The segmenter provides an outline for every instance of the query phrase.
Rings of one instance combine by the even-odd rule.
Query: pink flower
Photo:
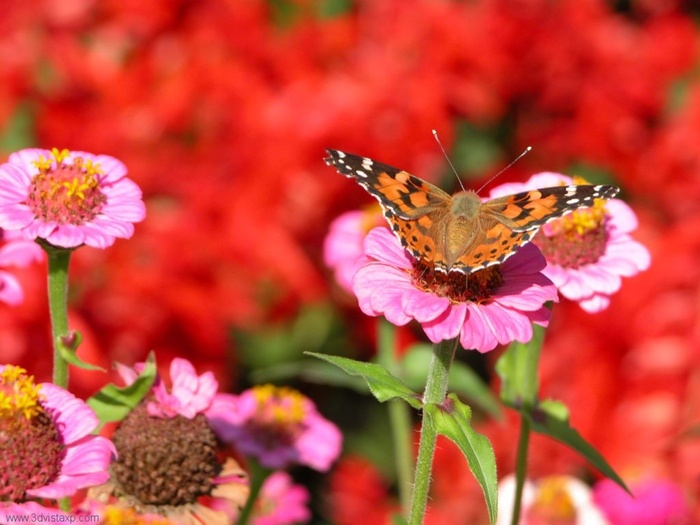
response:
[[[352,279],[356,271],[361,265],[363,257],[363,241],[370,229],[376,226],[386,225],[378,204],[364,210],[352,211],[339,215],[331,224],[328,233],[324,241],[323,254],[325,264],[333,270],[336,281],[345,291],[352,292]]]
[[[383,314],[392,324],[403,325],[414,319],[420,323],[429,339],[434,343],[458,337],[463,347],[484,352],[515,340],[525,342],[532,338],[532,321],[546,327],[551,313],[544,305],[547,301],[557,301],[556,287],[540,272],[547,263],[535,247],[527,244],[501,265],[491,267],[467,275],[454,272],[447,274],[431,271],[411,257],[401,246],[393,234],[387,228],[376,228],[369,233],[364,244],[366,259],[353,280],[353,290],[359,301],[360,309],[368,315],[377,316]]]
[[[591,490],[588,486],[576,478],[568,476],[551,476],[534,482],[526,481],[523,490],[520,525],[542,525],[546,524],[569,525],[609,525],[601,511],[594,503]],[[499,511],[496,525],[511,525],[515,488],[515,475],[508,475],[499,482],[498,491],[498,507]]]
[[[218,390],[218,384],[212,372],[206,372],[199,377],[191,363],[184,358],[176,358],[171,361],[170,374],[172,385],[170,393],[161,378],[157,377],[152,388],[155,400],[149,402],[147,407],[149,415],[156,417],[173,417],[179,414],[189,419],[193,418],[199,413],[205,413],[211,407]],[[134,369],[118,364],[117,369],[123,379],[127,384],[131,384],[143,368],[143,364],[139,363]]]
[[[226,441],[233,443],[241,453],[255,457],[263,466],[274,469],[280,469],[295,464],[303,464],[320,471],[327,471],[340,453],[342,436],[337,427],[320,415],[312,401],[295,390],[271,385],[255,386],[237,396],[229,396],[235,407],[233,411],[217,411],[218,417],[211,421],[218,434]]]
[[[546,224],[532,241],[541,249],[548,263],[543,273],[554,282],[562,295],[578,303],[585,310],[592,313],[604,310],[609,304],[611,295],[619,290],[622,277],[630,277],[648,268],[650,264],[650,254],[644,246],[631,238],[630,233],[637,228],[637,218],[629,206],[617,199],[597,202],[593,207],[578,210],[566,216]],[[491,198],[536,188],[575,183],[574,179],[557,173],[546,172],[533,175],[525,184],[511,183],[499,186],[491,192]]]
[[[639,482],[630,487],[634,496],[633,498],[612,481],[606,479],[597,483],[594,488],[594,499],[596,503],[603,511],[612,525],[636,525],[642,523],[646,525],[689,525],[691,522],[689,506],[684,497],[681,487],[670,481],[665,480],[651,479]]]
[[[218,385],[211,371],[198,376],[191,362],[177,357],[171,362],[170,373],[173,387],[169,391],[161,378],[157,377],[150,394],[121,421],[112,438],[119,456],[110,467],[112,477],[108,483],[91,489],[89,498],[94,501],[107,503],[110,512],[119,512],[123,521],[135,513],[142,520],[154,514],[184,525],[207,523],[213,525],[230,523],[247,500],[249,491],[247,475],[233,458],[221,458],[217,451],[217,438],[213,421],[218,421],[219,413],[229,413],[236,408],[227,395],[217,393]],[[127,384],[132,384],[145,364],[139,363],[132,368],[119,364],[117,370]]]
[[[140,190],[136,184],[126,177],[127,169],[120,161],[110,156],[79,152],[59,151],[55,148],[51,150],[35,149],[24,149],[10,155],[7,163],[0,165],[0,227],[6,230],[19,230],[26,239],[43,239],[55,247],[72,248],[85,244],[99,248],[105,248],[113,244],[116,237],[130,238],[134,230],[133,223],[143,220],[145,216],[145,208]]]
[[[44,253],[40,246],[34,242],[24,239],[17,231],[1,231],[2,238],[5,242],[0,248],[0,267],[24,267],[33,262],[39,261],[43,259]],[[17,305],[23,302],[24,298],[24,294],[20,284],[16,277],[12,274],[0,269],[0,300],[13,306]]]
[[[252,520],[252,525],[293,525],[299,523],[306,522],[311,518],[311,514],[307,506],[309,501],[309,494],[305,487],[294,484],[290,475],[282,471],[278,471],[269,476],[264,482]]]
[[[0,430],[0,489],[0,517],[17,516],[37,510],[37,504],[32,502],[32,498],[57,499],[73,495],[80,489],[105,482],[109,477],[108,468],[115,449],[111,442],[103,437],[91,435],[99,423],[95,414],[84,402],[62,388],[49,383],[35,384],[32,376],[27,376],[23,368],[3,364],[0,368]],[[39,512],[52,513],[51,509]]]

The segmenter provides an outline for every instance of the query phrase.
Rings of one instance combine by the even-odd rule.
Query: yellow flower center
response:
[[[33,376],[28,376],[23,368],[17,366],[9,365],[0,373],[0,419],[5,421],[14,419],[19,416],[23,417],[28,420],[44,411],[39,402],[44,398],[40,393],[40,385],[35,385]]]
[[[562,476],[553,476],[544,479],[539,483],[535,500],[532,505],[527,511],[528,521],[540,524],[562,525],[575,524],[577,511],[567,488],[567,478]]]
[[[36,216],[50,222],[79,225],[90,220],[99,213],[106,200],[106,196],[102,192],[100,187],[101,177],[104,173],[99,164],[95,164],[90,160],[85,160],[80,157],[74,157],[72,164],[66,162],[70,154],[69,150],[53,148],[48,158],[42,155],[32,163],[40,172],[32,178],[27,203]]]

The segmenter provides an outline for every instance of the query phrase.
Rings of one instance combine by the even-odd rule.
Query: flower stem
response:
[[[410,501],[411,477],[413,469],[413,460],[411,446],[412,427],[411,422],[410,407],[404,402],[400,400],[391,400],[388,404],[388,409],[393,446],[399,499],[403,515],[408,512]],[[378,323],[378,360],[384,366],[394,375],[400,377],[401,371],[397,361],[395,336],[396,332],[395,326],[381,319]]]
[[[527,458],[531,425],[527,418],[520,416],[521,423],[516,460],[516,481],[515,494],[512,514],[511,525],[518,525],[520,518],[523,491],[527,469]]]
[[[261,490],[267,478],[272,474],[273,470],[267,468],[262,466],[250,457],[248,462],[248,466],[250,478],[250,489],[248,498],[245,505],[240,513],[237,521],[237,525],[246,525],[250,519]]]
[[[419,525],[423,523],[423,518],[426,510],[431,478],[432,463],[437,439],[437,433],[433,424],[427,424],[424,418],[421,430],[415,473],[415,478],[410,516],[408,521],[409,525]],[[429,369],[427,381],[423,399],[423,405],[443,403],[447,391],[449,371],[457,345],[458,339],[439,342],[433,348],[433,355]]]
[[[68,291],[68,268],[72,250],[44,247],[48,257],[48,291],[50,318],[51,322],[54,353],[53,383],[63,388],[68,388],[68,364],[62,355],[59,346],[59,338],[69,334],[68,323],[67,297]]]

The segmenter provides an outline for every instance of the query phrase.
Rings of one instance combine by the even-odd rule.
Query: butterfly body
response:
[[[439,188],[402,170],[366,158],[336,150],[327,150],[329,156],[325,162],[337,168],[340,173],[354,179],[378,200],[384,211],[384,216],[404,247],[416,258],[433,265],[435,270],[446,273],[455,271],[467,274],[489,266],[500,264],[516,252],[517,248],[528,242],[543,224],[578,208],[592,206],[597,198],[610,198],[617,194],[618,188],[605,185],[571,185],[537,189],[484,201],[473,191],[460,191],[451,196]]]

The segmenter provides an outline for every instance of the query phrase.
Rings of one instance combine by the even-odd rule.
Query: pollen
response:
[[[567,481],[565,477],[553,476],[540,481],[535,499],[528,513],[542,520],[546,520],[547,523],[560,523],[564,524],[576,522],[576,509],[566,486]]]
[[[101,178],[104,173],[99,164],[94,163],[90,160],[85,161],[80,157],[74,157],[69,161],[71,155],[69,151],[52,148],[50,158],[42,156],[33,163],[38,171],[31,183],[27,203],[36,216],[48,222],[55,222],[59,224],[67,224],[80,225],[93,219],[101,210],[107,199],[101,189]]]
[[[285,387],[276,387],[270,384],[253,387],[253,392],[258,404],[255,418],[258,424],[267,424],[275,426],[295,426],[300,424],[304,420],[305,416],[304,398],[301,393],[293,389]]]
[[[55,479],[60,470],[65,451],[61,436],[52,419],[41,404],[44,398],[40,392],[40,385],[35,384],[33,376],[29,376],[24,369],[11,365],[4,368],[0,374],[0,501],[24,501],[28,490],[41,487]]]
[[[34,377],[27,375],[26,370],[20,367],[9,365],[0,373],[0,420],[14,419],[18,415],[28,420],[44,411],[40,404],[43,397],[40,393],[40,386],[34,383]]]
[[[539,232],[535,237],[533,242],[537,245],[549,262],[567,268],[575,269],[585,265],[597,262],[605,253],[607,245],[608,235],[606,227],[607,217],[604,200],[597,199],[592,207],[579,209],[566,216],[549,223],[546,230]]]

